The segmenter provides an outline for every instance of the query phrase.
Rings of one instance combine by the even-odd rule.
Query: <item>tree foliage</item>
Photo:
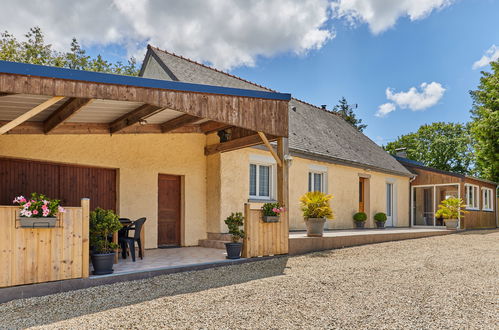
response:
[[[39,27],[33,27],[24,36],[26,40],[20,41],[13,35],[6,31],[0,34],[0,60],[1,60],[51,66],[90,71],[94,71],[124,75],[137,76],[139,72],[135,58],[130,58],[126,64],[119,61],[114,63],[104,60],[100,54],[94,58],[88,55],[75,38],[73,38],[68,52],[60,52],[53,50],[51,44],[46,44],[44,35],[42,31]]]
[[[353,105],[349,105],[345,97],[342,97],[339,102],[335,107],[334,105],[333,111],[340,115],[343,119],[349,123],[361,132],[368,126],[362,123],[362,119],[357,119],[353,109],[357,109],[357,104]]]
[[[470,130],[473,140],[476,159],[476,169],[478,174],[483,178],[499,182],[499,60],[490,63],[491,67],[491,72],[482,72],[482,76],[477,90],[470,92],[473,100],[473,107],[471,111],[471,117]]]
[[[406,148],[407,156],[410,159],[421,162],[425,165],[442,170],[466,174],[472,174],[473,170],[473,163],[474,159],[472,150],[471,137],[467,126],[459,123],[452,123],[437,122],[421,126],[416,132],[400,136],[394,141],[383,147],[393,155],[398,148]]]

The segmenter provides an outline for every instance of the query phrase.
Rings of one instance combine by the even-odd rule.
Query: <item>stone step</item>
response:
[[[231,235],[227,233],[207,233],[207,239],[210,240],[216,240],[227,241],[231,241]]]
[[[231,242],[229,241],[218,240],[206,239],[201,239],[203,240],[199,240],[199,246],[208,248],[225,249],[225,243]]]

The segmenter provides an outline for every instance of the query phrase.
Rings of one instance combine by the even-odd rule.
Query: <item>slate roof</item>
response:
[[[375,143],[337,115],[302,101],[293,98],[289,104],[289,148],[292,153],[324,161],[330,161],[341,164],[376,170],[407,176],[413,176],[413,174]],[[265,91],[274,91],[265,87],[174,54],[148,45],[148,50],[140,75],[150,75],[154,73],[147,72],[145,67],[149,57],[161,61],[160,66],[167,72],[170,79],[186,82]]]

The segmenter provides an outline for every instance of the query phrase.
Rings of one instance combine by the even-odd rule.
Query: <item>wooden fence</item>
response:
[[[47,282],[67,279],[88,277],[89,273],[89,199],[81,199],[81,207],[67,207],[65,213],[60,214],[57,227],[53,228],[20,228],[17,219],[18,208],[14,206],[0,206],[0,287]]]
[[[280,222],[272,223],[265,223],[262,219],[262,211],[259,209],[251,209],[249,204],[245,204],[245,215],[244,230],[246,234],[244,241],[242,257],[246,258],[277,255],[282,254],[288,254],[289,227],[287,214],[281,215]]]

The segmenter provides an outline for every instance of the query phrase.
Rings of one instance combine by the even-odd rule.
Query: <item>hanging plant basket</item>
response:
[[[268,223],[276,223],[280,221],[280,216],[263,216],[263,222]]]
[[[19,223],[21,228],[52,228],[56,227],[57,222],[57,218],[55,217],[30,217],[32,218],[24,217],[19,217]]]

